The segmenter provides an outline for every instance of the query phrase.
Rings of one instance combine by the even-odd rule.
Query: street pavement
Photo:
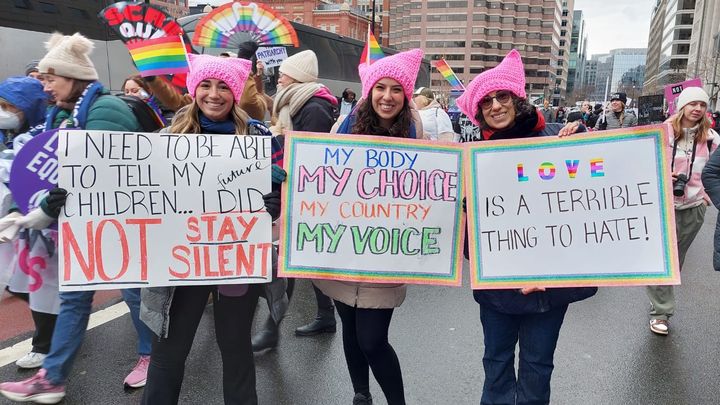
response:
[[[649,303],[643,288],[602,288],[595,297],[570,306],[558,343],[552,387],[552,404],[615,404],[696,405],[720,403],[720,384],[716,381],[720,367],[720,324],[715,312],[719,306],[720,274],[712,270],[712,240],[716,211],[709,208],[705,223],[686,260],[681,286],[676,288],[677,310],[671,321],[671,334],[666,337],[653,335],[648,328]],[[390,333],[402,367],[408,404],[479,404],[482,387],[482,336],[477,305],[472,298],[466,273],[464,288],[411,286],[405,303],[395,313]],[[256,355],[258,396],[261,404],[284,405],[350,405],[353,394],[342,350],[341,332],[314,337],[295,337],[292,330],[314,317],[314,296],[308,280],[300,280],[289,313],[283,323],[279,349]],[[143,390],[123,391],[122,380],[135,363],[135,335],[129,316],[125,315],[89,331],[68,382],[66,404],[139,404]],[[222,404],[221,366],[212,325],[212,309],[210,305],[198,329],[194,346],[187,363],[180,404]],[[33,372],[20,372],[13,364],[0,368],[0,381],[16,380],[30,376]],[[380,389],[371,377],[371,389],[376,404],[387,404]],[[261,299],[255,324],[261,324],[267,315],[266,303]],[[0,343],[1,349],[30,336],[27,332]],[[0,399],[0,405],[10,404],[6,399]]]

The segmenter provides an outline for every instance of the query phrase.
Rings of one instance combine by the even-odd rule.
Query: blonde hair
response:
[[[198,134],[203,132],[200,124],[199,117],[200,109],[195,101],[177,111],[169,128],[169,132],[174,133],[193,133]],[[244,135],[248,133],[248,127],[247,123],[250,119],[247,113],[235,102],[230,112],[230,116],[235,124],[236,134],[240,135]]]
[[[695,138],[696,142],[703,143],[707,141],[710,129],[711,128],[710,123],[705,114],[703,115],[697,124],[698,127]],[[684,110],[689,105],[685,105],[681,110],[677,111],[675,117],[671,122],[674,134],[674,139],[678,139],[683,136],[683,128],[681,123],[684,115]]]

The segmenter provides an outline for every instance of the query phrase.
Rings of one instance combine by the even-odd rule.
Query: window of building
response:
[[[480,67],[475,67],[474,69],[472,66],[469,70],[469,73],[472,74],[478,74],[483,72],[484,70],[484,68]]]
[[[432,22],[436,22],[459,21],[467,21],[467,14],[448,14],[444,15],[427,15],[427,21]]]
[[[528,25],[528,19],[526,18],[516,18],[515,21],[516,25]]]
[[[433,48],[447,48],[456,47],[464,48],[465,46],[465,41],[427,41],[425,45],[426,47]]]
[[[517,5],[516,8],[517,11],[520,12],[529,12],[530,7],[527,5]]]
[[[39,2],[40,8],[44,13],[55,14],[59,14],[59,10],[55,4],[43,2]]]

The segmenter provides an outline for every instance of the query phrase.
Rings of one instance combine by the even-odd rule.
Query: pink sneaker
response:
[[[132,388],[137,388],[144,387],[146,383],[148,369],[150,361],[150,356],[144,355],[139,358],[137,363],[133,369],[124,380],[124,386]]]
[[[6,397],[14,401],[21,402],[29,402],[33,401],[40,404],[56,404],[64,398],[65,394],[65,387],[62,385],[53,385],[45,378],[46,374],[46,369],[41,369],[37,374],[30,378],[19,382],[7,382],[0,384],[0,392]]]

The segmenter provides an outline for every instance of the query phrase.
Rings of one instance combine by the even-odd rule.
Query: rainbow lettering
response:
[[[579,160],[569,160],[569,159],[565,161],[568,172],[569,178],[573,179],[576,178],[577,171],[579,164]]]
[[[595,158],[590,160],[590,163],[591,177],[604,177],[604,169],[603,165],[604,163],[604,159],[600,158]]]
[[[524,169],[523,164],[518,164],[517,167],[517,172],[518,180],[519,182],[523,182],[528,181],[528,177],[524,175]]]
[[[556,173],[555,165],[553,163],[549,162],[544,162],[539,166],[538,173],[541,179],[546,180],[550,180],[554,178]]]

